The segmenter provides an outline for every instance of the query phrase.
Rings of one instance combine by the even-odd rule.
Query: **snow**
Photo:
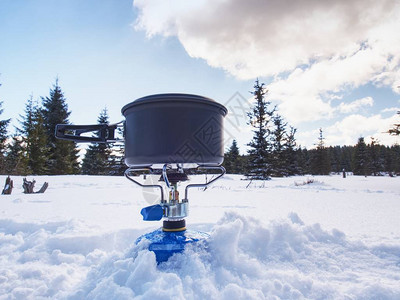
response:
[[[400,299],[400,178],[349,176],[345,179],[338,176],[275,178],[269,181],[248,183],[236,175],[227,175],[205,190],[189,189],[190,214],[186,221],[189,228],[211,233],[208,241],[189,246],[182,254],[176,254],[167,262],[157,266],[154,254],[146,249],[146,241],[134,244],[138,237],[159,227],[161,222],[146,222],[141,219],[140,209],[158,198],[157,192],[145,191],[122,177],[80,176],[35,176],[37,186],[49,181],[47,193],[27,195],[22,193],[22,177],[12,177],[15,186],[12,195],[0,195],[0,299],[287,299]],[[5,182],[5,176],[0,176],[0,182]],[[309,179],[314,180],[309,184],[303,184]]]

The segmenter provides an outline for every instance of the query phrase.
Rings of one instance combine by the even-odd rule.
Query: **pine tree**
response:
[[[30,172],[28,166],[28,162],[24,140],[21,136],[15,134],[12,138],[11,143],[7,146],[6,165],[6,170],[7,174],[14,175],[28,175]]]
[[[5,156],[6,145],[5,143],[8,137],[7,128],[10,121],[10,119],[6,119],[8,120],[0,120],[0,172],[3,173],[5,172],[6,163],[4,154]],[[3,102],[1,101],[0,101],[0,116],[3,112],[2,106]]]
[[[108,175],[111,170],[111,145],[107,143],[100,143],[96,144],[93,144],[89,146],[82,162],[82,173],[88,175]],[[97,120],[98,124],[109,124],[109,118],[108,113],[106,107],[100,114]],[[96,135],[100,136],[100,132]]]
[[[298,147],[296,151],[296,163],[297,161],[298,171],[295,173],[301,175],[312,173],[310,171],[309,161],[310,162],[309,154],[310,152],[305,148]]]
[[[120,143],[116,142],[112,148],[112,151],[110,157],[110,163],[111,169],[109,173],[111,175],[115,176],[119,176],[124,175],[124,173],[127,168],[126,164],[125,163],[125,145],[124,143]]]
[[[227,151],[224,156],[224,162],[223,164],[228,174],[240,174],[242,169],[242,161],[241,157],[239,153],[239,148],[238,148],[236,140],[233,140],[231,147]]]
[[[352,156],[353,158],[354,147],[352,146],[343,146],[339,148],[341,153],[340,155],[341,167],[341,171],[345,170],[346,171],[351,171],[352,169]]]
[[[395,124],[393,125],[394,127],[389,130],[388,133],[390,133],[392,135],[400,135],[400,123]],[[400,115],[400,111],[399,111],[396,113]]]
[[[353,160],[353,171],[354,175],[363,175],[365,176],[370,175],[370,167],[368,151],[363,137],[360,137],[356,146],[355,145]]]
[[[400,175],[400,145],[397,144],[392,146],[391,145],[390,149],[392,160],[388,171],[398,175]]]
[[[400,172],[400,146],[398,145],[394,145],[390,147],[387,147],[389,146],[383,148],[382,155],[384,162],[384,169],[386,173],[387,171],[389,175],[392,176],[395,174],[399,174]]]
[[[272,155],[271,154],[272,175],[279,177],[287,176],[288,174],[287,167],[288,169],[288,163],[286,154],[287,142],[287,134],[286,129],[287,123],[283,121],[282,117],[280,115],[276,115],[272,118],[274,125],[274,129],[271,133],[271,137]]]
[[[22,140],[28,168],[27,174],[31,174],[42,175],[47,174],[47,160],[48,156],[47,137],[47,132],[44,123],[44,119],[42,111],[38,104],[34,102],[31,96],[27,101],[25,109],[25,114],[22,118],[21,124],[21,128],[18,129],[18,133],[22,136]]]
[[[370,161],[370,169],[371,173],[375,176],[380,175],[382,171],[383,173],[384,167],[384,158],[381,154],[381,148],[378,141],[373,138],[371,138],[371,142],[368,146]]]
[[[43,109],[42,111],[47,135],[47,146],[49,150],[49,154],[47,162],[48,173],[54,175],[61,174],[75,174],[79,173],[78,152],[75,142],[56,139],[55,134],[55,128],[57,124],[69,124],[68,116],[70,116],[64,95],[58,83],[58,78],[50,91],[50,96],[45,98],[42,97]]]
[[[302,174],[301,168],[300,168],[296,151],[296,142],[295,135],[297,130],[294,127],[290,126],[290,129],[288,133],[286,133],[286,141],[284,153],[286,164],[286,171],[288,176],[298,175]]]
[[[340,148],[339,146],[335,146],[335,147],[330,146],[328,149],[330,160],[331,171],[337,173],[341,172],[342,170],[341,165]]]
[[[314,175],[328,175],[330,172],[330,161],[328,149],[325,146],[322,128],[320,128],[319,131],[319,140],[316,148],[311,158],[311,173]]]
[[[252,110],[248,115],[249,119],[249,123],[253,128],[254,137],[248,145],[251,148],[248,150],[249,158],[249,169],[246,175],[249,179],[264,180],[269,180],[272,171],[271,162],[271,144],[269,140],[270,134],[270,123],[275,110],[275,108],[271,110],[268,108],[271,103],[265,100],[265,96],[268,91],[264,89],[264,83],[260,84],[257,78],[254,87],[254,92],[252,92],[255,98],[256,102]]]

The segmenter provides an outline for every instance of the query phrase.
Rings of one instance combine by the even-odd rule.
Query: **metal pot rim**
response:
[[[222,110],[224,117],[227,113],[227,109],[221,104],[212,99],[202,96],[192,94],[176,93],[167,93],[163,94],[157,94],[143,97],[139,98],[134,101],[130,103],[125,105],[121,110],[122,113],[125,117],[125,112],[129,109],[136,106],[140,105],[160,102],[164,103],[189,102],[194,102],[214,106]]]

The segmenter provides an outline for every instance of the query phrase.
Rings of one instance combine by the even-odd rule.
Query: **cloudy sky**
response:
[[[360,136],[377,138],[381,143],[391,145],[400,140],[383,133],[400,118],[395,114],[400,108],[400,2],[396,0],[340,0],[336,1],[312,0],[200,0],[196,1],[168,0],[85,0],[0,0],[0,96],[4,110],[1,118],[12,118],[15,126],[29,96],[39,100],[41,96],[47,96],[57,76],[67,99],[73,123],[94,123],[103,107],[107,107],[112,121],[122,120],[120,112],[121,107],[139,97],[157,93],[170,92],[194,93],[210,97],[227,106],[231,113],[227,121],[227,136],[237,138],[243,146],[252,138],[245,117],[251,90],[256,78],[265,83],[268,90],[268,98],[278,109],[287,122],[298,129],[297,140],[303,146],[312,147],[317,141],[319,128],[323,128],[327,145],[354,145]]]

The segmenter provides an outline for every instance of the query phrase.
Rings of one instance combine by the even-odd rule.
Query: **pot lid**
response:
[[[121,111],[123,115],[126,110],[138,105],[153,103],[161,102],[165,103],[172,102],[170,103],[183,102],[194,102],[201,103],[214,106],[222,110],[224,117],[227,113],[227,109],[221,104],[210,98],[205,97],[197,95],[190,94],[176,93],[168,93],[164,94],[158,94],[146,96],[138,99],[124,106]]]

